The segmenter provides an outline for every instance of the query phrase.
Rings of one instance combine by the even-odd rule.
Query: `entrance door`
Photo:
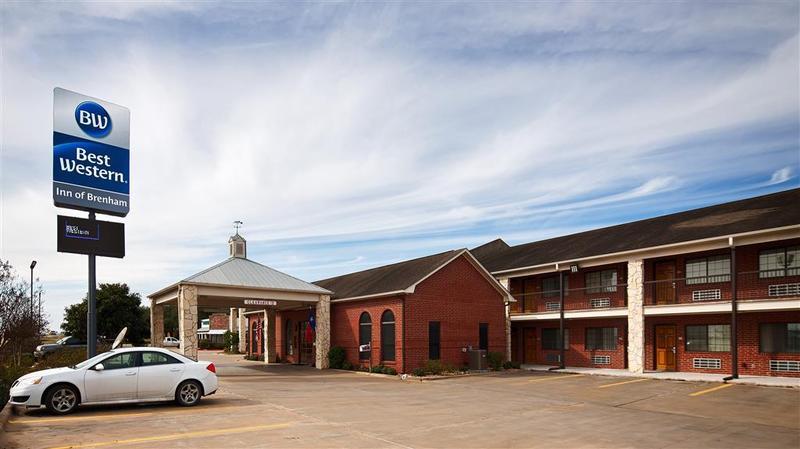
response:
[[[656,262],[654,267],[655,277],[655,304],[674,304],[676,301],[676,284],[675,282],[676,268],[674,261]]]
[[[524,328],[523,331],[524,360],[525,363],[535,363],[536,359],[536,328]]]
[[[660,371],[676,371],[676,328],[672,325],[666,326],[656,326],[656,369]]]

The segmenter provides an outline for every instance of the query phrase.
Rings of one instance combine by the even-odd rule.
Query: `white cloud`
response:
[[[50,185],[51,91],[57,85],[126,105],[132,110],[132,212],[126,220],[127,256],[122,260],[102,259],[98,265],[100,281],[126,281],[145,294],[224,258],[231,221],[242,218],[251,250],[261,261],[311,279],[444,249],[466,246],[499,236],[518,241],[578,230],[644,208],[647,202],[702,185],[772,174],[772,183],[793,178],[784,135],[731,141],[722,137],[741,130],[790,122],[796,148],[798,106],[797,7],[776,5],[742,6],[725,11],[696,7],[600,8],[581,2],[560,9],[545,5],[484,9],[472,6],[304,5],[295,9],[272,5],[242,5],[230,8],[194,3],[191,10],[130,6],[109,12],[92,5],[4,9],[2,84],[2,207],[0,255],[20,267],[37,257],[52,317],[85,293],[85,257],[55,253]],[[578,224],[574,218],[584,211],[597,211]]]

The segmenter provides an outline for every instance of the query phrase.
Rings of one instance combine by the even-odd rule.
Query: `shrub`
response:
[[[225,352],[232,353],[238,353],[239,337],[238,332],[226,331],[223,337],[223,343]]]
[[[393,375],[397,375],[397,373],[396,369],[389,367],[388,366],[385,370],[385,374]]]
[[[385,369],[386,368],[382,365],[375,365],[377,366],[373,366],[370,371],[372,373],[383,373]]]
[[[513,363],[510,361],[504,361],[502,367],[503,365],[503,369],[507,369],[506,370],[514,368],[513,367]]]
[[[425,376],[427,374],[425,369],[423,368],[415,368],[412,372],[414,376],[421,377]]]
[[[200,339],[198,342],[198,348],[201,349],[210,349],[212,345],[210,340],[205,339]]]
[[[503,367],[503,354],[499,352],[487,352],[487,362],[491,370],[496,371],[500,371]]]
[[[341,369],[348,370],[352,370],[354,369],[353,364],[346,360],[342,363],[341,368]]]
[[[335,346],[330,348],[328,355],[329,363],[329,367],[335,369],[342,369],[345,361],[345,351],[343,347]]]
[[[428,374],[435,375],[439,375],[446,371],[447,367],[439,360],[427,360],[423,370]]]
[[[33,366],[33,370],[39,370],[69,366],[71,366],[86,360],[87,350],[84,348],[65,348],[52,352],[46,355],[35,364]],[[101,353],[98,349],[98,354]]]

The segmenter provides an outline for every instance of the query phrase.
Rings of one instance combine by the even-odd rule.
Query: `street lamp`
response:
[[[31,283],[30,287],[31,291],[30,296],[31,312],[31,316],[33,316],[34,312],[34,278],[33,274],[35,266],[37,265],[37,261],[33,260],[31,263],[30,267],[31,273]]]

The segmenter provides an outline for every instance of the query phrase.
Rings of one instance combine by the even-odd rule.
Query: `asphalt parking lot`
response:
[[[800,447],[800,390],[780,388],[566,374],[515,372],[481,375],[426,382],[410,381],[338,371],[319,371],[305,367],[277,366],[267,368],[255,362],[239,361],[229,356],[202,354],[201,358],[217,362],[221,390],[192,409],[168,404],[83,408],[71,415],[57,418],[37,409],[11,418],[7,425],[7,445],[20,448],[115,447],[147,448],[164,447],[208,448],[265,447],[331,447],[354,448],[395,447],[632,447],[709,448]]]

